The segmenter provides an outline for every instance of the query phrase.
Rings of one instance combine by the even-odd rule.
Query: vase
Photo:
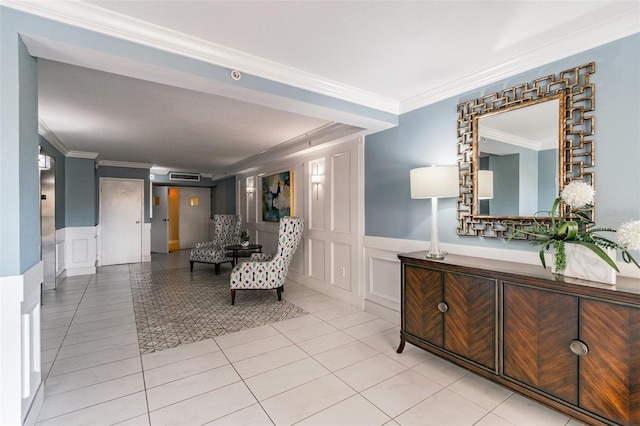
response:
[[[552,272],[554,273],[576,278],[604,283],[615,286],[617,274],[615,270],[592,251],[588,248],[578,244],[570,244],[565,244],[566,262],[566,268],[562,271],[557,271],[555,265],[555,254],[553,261]],[[616,251],[612,249],[602,249],[608,254],[610,258],[615,260]]]
[[[242,247],[246,247],[245,248],[249,246],[249,241],[242,241],[241,244]]]

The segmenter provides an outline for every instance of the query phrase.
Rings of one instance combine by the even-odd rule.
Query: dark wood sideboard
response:
[[[401,263],[401,341],[398,350],[399,354],[408,342],[451,361],[464,368],[588,424],[640,425],[640,280],[621,276],[616,286],[584,281],[553,274],[540,266],[451,255],[442,260],[426,260],[424,252],[398,255]]]

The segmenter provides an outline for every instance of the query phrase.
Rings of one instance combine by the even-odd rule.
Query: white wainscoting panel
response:
[[[291,261],[289,268],[290,270],[299,274],[305,274],[305,247],[306,243],[304,238],[301,238],[300,242],[296,251]]]
[[[399,259],[392,259],[384,257],[377,257],[373,255],[369,257],[368,274],[371,278],[369,284],[369,294],[381,298],[385,299],[393,303],[400,303],[400,283],[401,265]]]
[[[424,250],[428,247],[428,242],[364,236],[365,286],[365,310],[373,313],[393,322],[398,322],[400,317],[400,281],[401,265],[397,254],[413,251]]]
[[[247,214],[247,228],[256,230],[258,243],[263,245],[263,251],[267,253],[276,251],[278,229],[276,224],[261,221],[259,188],[261,176],[284,170],[294,170],[294,215],[305,218],[305,232],[289,269],[287,279],[304,285],[356,307],[362,307],[364,290],[362,279],[362,233],[363,201],[362,197],[364,153],[362,138],[344,140],[291,157],[285,157],[256,168],[249,174],[240,174],[237,178],[239,182],[245,182],[250,178],[255,177],[258,189],[252,196],[238,196],[237,210]],[[323,176],[321,183],[316,187],[311,181],[311,175],[317,173]],[[345,276],[340,276],[340,269],[335,273],[334,268],[340,268],[344,262]],[[334,244],[338,244],[337,253],[333,252]],[[342,258],[334,261],[333,256]]]
[[[331,183],[332,182],[331,192],[332,196],[332,209],[331,228],[333,232],[348,233],[352,233],[351,219],[353,214],[351,202],[352,198],[352,189],[351,180],[352,176],[351,157],[351,152],[347,151],[335,154],[331,157],[332,165],[331,169],[332,173]]]
[[[96,239],[97,231],[97,227],[93,226],[91,227],[70,227],[64,228],[64,247],[63,251],[65,256],[64,266],[65,276],[72,276],[90,274],[95,274],[96,270],[97,250],[97,243]]]
[[[325,281],[325,244],[324,240],[309,238],[309,264],[310,262],[309,275],[310,277],[321,281]]]
[[[89,241],[83,238],[79,239],[73,238],[75,239],[71,239],[71,263],[76,264],[83,264],[87,263],[88,259],[88,245]]]
[[[331,284],[348,291],[351,291],[351,277],[352,273],[351,264],[351,253],[352,247],[351,245],[337,242],[331,242],[331,254],[332,258],[331,267]]]
[[[38,412],[43,399],[35,397],[41,394],[40,299],[40,290],[43,279],[43,263],[39,261],[21,276],[0,277],[0,377],[0,424],[22,424],[29,410]]]
[[[65,265],[65,243],[66,233],[64,228],[56,230],[56,279],[62,278],[67,274],[64,274],[66,268]]]

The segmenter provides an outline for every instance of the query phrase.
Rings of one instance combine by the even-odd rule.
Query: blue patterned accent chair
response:
[[[286,217],[280,220],[277,254],[271,255],[260,253],[254,253],[249,261],[242,262],[235,266],[231,273],[230,281],[231,293],[231,304],[235,305],[235,293],[237,289],[276,289],[278,300],[282,300],[281,295],[290,263],[301,239],[304,227],[304,218]]]
[[[225,249],[226,246],[239,244],[241,231],[242,220],[242,216],[238,215],[224,215],[218,214],[214,216],[214,232],[213,241],[196,243],[196,246],[190,251],[190,268],[192,272],[194,262],[215,264],[215,275],[220,274],[220,263],[233,262],[233,259]]]

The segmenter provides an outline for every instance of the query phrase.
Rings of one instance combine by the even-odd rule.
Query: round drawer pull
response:
[[[449,308],[447,304],[444,302],[439,302],[437,306],[438,310],[443,313],[447,312]]]
[[[587,354],[589,350],[587,346],[582,342],[578,340],[572,340],[570,344],[570,349],[574,354],[579,356],[583,356]]]

